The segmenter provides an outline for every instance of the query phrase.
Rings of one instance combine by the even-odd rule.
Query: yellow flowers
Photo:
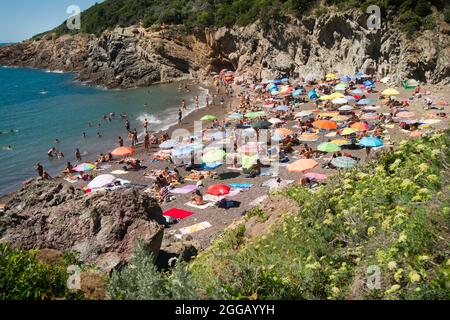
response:
[[[421,281],[421,277],[416,271],[412,270],[409,274],[410,275],[408,275],[411,282],[414,283]]]
[[[394,261],[390,261],[388,264],[388,269],[392,271],[392,270],[396,269],[397,265],[398,264]]]
[[[399,269],[395,272],[394,277],[395,281],[400,282],[402,280],[403,276],[403,271],[405,271],[401,268]]]
[[[320,268],[321,266],[322,265],[318,262],[313,263],[307,264],[306,263],[305,268],[313,270],[316,270]]]
[[[418,257],[418,259],[420,262],[427,261],[431,258],[430,257],[425,255],[422,255]]]
[[[405,232],[401,232],[399,236],[398,241],[400,243],[402,243],[406,242],[407,238],[407,236]]]
[[[376,230],[377,230],[376,227],[372,226],[373,227],[369,227],[367,231],[367,233],[369,237],[375,234]]]
[[[439,180],[438,176],[434,174],[429,175],[427,176],[427,180],[431,182],[438,182]]]
[[[426,172],[430,169],[429,168],[428,164],[424,163],[423,163],[419,165],[419,170],[422,172]]]
[[[386,294],[384,295],[389,295],[394,293],[398,291],[401,288],[400,285],[396,284],[397,285],[394,285],[389,289],[384,292]]]

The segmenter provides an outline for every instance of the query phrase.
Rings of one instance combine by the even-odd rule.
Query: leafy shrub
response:
[[[142,244],[139,244],[131,264],[120,271],[113,273],[108,285],[108,290],[112,299],[123,300],[154,300],[173,299],[177,300],[186,299],[196,299],[196,291],[185,264],[181,264],[171,273],[160,273],[155,266],[153,256],[146,251]]]
[[[446,8],[444,12],[444,20],[448,23],[450,23],[450,8]]]
[[[66,286],[68,276],[66,272],[67,265],[63,264],[51,266],[45,265],[35,260],[36,250],[26,251],[12,249],[7,243],[0,243],[0,300],[45,300],[66,297],[70,295],[67,291]]]

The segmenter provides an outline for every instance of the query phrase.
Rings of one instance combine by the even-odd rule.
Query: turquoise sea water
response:
[[[142,123],[146,117],[150,120],[150,131],[156,131],[164,129],[176,122],[178,109],[182,99],[191,102],[194,94],[205,95],[207,90],[195,89],[190,93],[180,92],[177,84],[152,86],[148,88],[125,90],[108,90],[84,85],[73,81],[74,75],[67,73],[58,73],[32,69],[0,67],[0,133],[0,195],[16,190],[23,181],[36,175],[33,166],[39,161],[52,176],[64,169],[68,160],[73,162],[76,148],[80,148],[85,160],[97,159],[99,153],[116,147],[119,134],[128,142],[124,121],[118,116],[122,113],[126,113],[130,120],[132,128],[137,128],[139,133],[143,130]],[[51,160],[47,157],[47,151],[53,147],[64,153],[65,159]],[[111,122],[103,120],[103,116],[111,113],[116,113],[116,119]],[[104,138],[97,138],[97,131],[102,134]],[[81,136],[86,133],[86,140]],[[59,144],[54,140],[59,139]],[[89,127],[89,121],[93,127]]]

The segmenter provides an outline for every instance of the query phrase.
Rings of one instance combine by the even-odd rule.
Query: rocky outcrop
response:
[[[208,28],[189,32],[178,26],[145,29],[137,26],[106,31],[99,37],[83,35],[65,36],[55,39],[48,35],[40,40],[32,40],[16,45],[0,48],[0,64],[75,71],[79,73],[78,79],[110,87],[132,87],[183,79],[200,78],[225,67],[245,76],[270,79],[276,76],[302,76],[313,74],[320,77],[332,70],[338,70],[342,73],[354,74],[356,69],[381,76],[390,76],[394,80],[412,78],[433,84],[450,84],[450,64],[449,25],[439,19],[436,29],[420,33],[413,39],[408,39],[393,20],[383,19],[381,29],[371,30],[367,28],[367,16],[357,10],[344,12],[333,12],[317,17],[311,16],[298,19],[290,17],[280,21],[275,21],[267,28],[258,23],[243,27]]]
[[[79,261],[89,264],[94,264],[103,271],[107,272],[127,262],[132,258],[137,241],[142,241],[145,247],[157,258],[164,234],[164,221],[160,207],[154,199],[135,190],[124,190],[86,195],[82,191],[60,183],[35,180],[14,195],[12,199],[5,205],[5,211],[0,217],[0,241],[6,241],[14,246],[26,249],[37,248],[58,250],[64,252],[78,252]]]

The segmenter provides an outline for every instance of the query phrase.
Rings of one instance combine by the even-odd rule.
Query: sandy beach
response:
[[[202,210],[186,206],[192,197],[191,192],[184,195],[176,195],[173,201],[161,204],[163,211],[176,208],[194,212],[191,216],[167,228],[165,234],[166,239],[170,240],[173,235],[181,238],[179,230],[199,223],[208,222],[212,227],[190,234],[187,239],[197,241],[200,250],[208,247],[211,243],[225,228],[244,215],[251,207],[251,202],[270,193],[270,189],[261,185],[274,177],[264,176],[253,178],[246,178],[242,171],[236,170],[229,170],[226,164],[216,170],[219,180],[205,179],[205,188],[201,191],[206,193],[207,188],[214,184],[246,183],[255,185],[247,191],[241,192],[230,199],[240,202],[240,207],[224,210],[213,206]],[[236,95],[246,90],[242,86],[233,85],[234,95],[228,98],[222,88],[219,95],[227,98],[222,106],[216,97],[215,105],[198,109],[183,118],[181,125],[175,125],[164,131],[170,135],[173,131],[181,128],[193,132],[194,122],[206,115],[215,115],[220,122],[225,119],[230,107],[235,108],[239,102]],[[144,173],[154,169],[175,168],[167,161],[162,161],[155,163],[151,163],[152,155],[159,150],[159,146],[153,146],[147,153],[140,144],[132,158],[140,159],[147,170],[131,171],[116,177],[150,187],[155,181],[144,177]],[[381,150],[391,147],[395,147],[398,142],[404,139],[411,139],[410,134],[402,130],[396,125],[386,129],[386,134],[389,138]],[[446,87],[423,86],[422,92],[429,91],[435,101],[450,101],[450,94]],[[424,110],[424,98],[412,100],[408,109],[412,112],[416,113],[418,118],[428,118],[432,116],[429,110]],[[292,180],[297,184],[303,174],[287,172],[286,164],[281,166],[279,173],[280,178],[286,180]],[[372,152],[368,159],[364,149],[358,150],[344,150],[354,156],[361,159],[361,163],[367,162],[370,158],[375,157],[380,150]],[[123,168],[123,164],[112,162],[107,170],[97,171],[97,175],[109,173]],[[321,167],[315,168],[314,172],[332,176],[340,171]],[[377,83],[377,93],[366,94],[368,99],[378,100],[379,93],[388,86]],[[298,106],[294,111],[313,110],[317,108],[312,101]],[[396,100],[407,99],[412,95],[412,91],[407,91],[402,88],[397,88],[400,93]],[[431,130],[448,128],[448,120],[446,118],[437,124],[433,125]],[[322,136],[318,141],[308,143],[315,151],[319,144],[333,138]],[[80,181],[72,185],[82,188],[86,186],[88,182]],[[294,154],[289,154],[290,164],[299,158]],[[317,161],[323,166],[327,157],[326,155]],[[188,174],[183,168],[178,168],[182,177]],[[5,203],[11,195],[0,198],[0,203]],[[387,108],[383,107],[376,112],[389,112]],[[182,186],[195,184],[195,182],[186,181]],[[292,128],[294,121],[288,123],[286,127]],[[216,89],[209,85],[210,94]],[[448,112],[450,107],[446,106],[443,112]],[[66,183],[61,176],[56,178]],[[107,152],[111,150],[99,150],[99,152]],[[82,159],[86,161],[95,159]],[[124,142],[127,146],[129,141]]]

